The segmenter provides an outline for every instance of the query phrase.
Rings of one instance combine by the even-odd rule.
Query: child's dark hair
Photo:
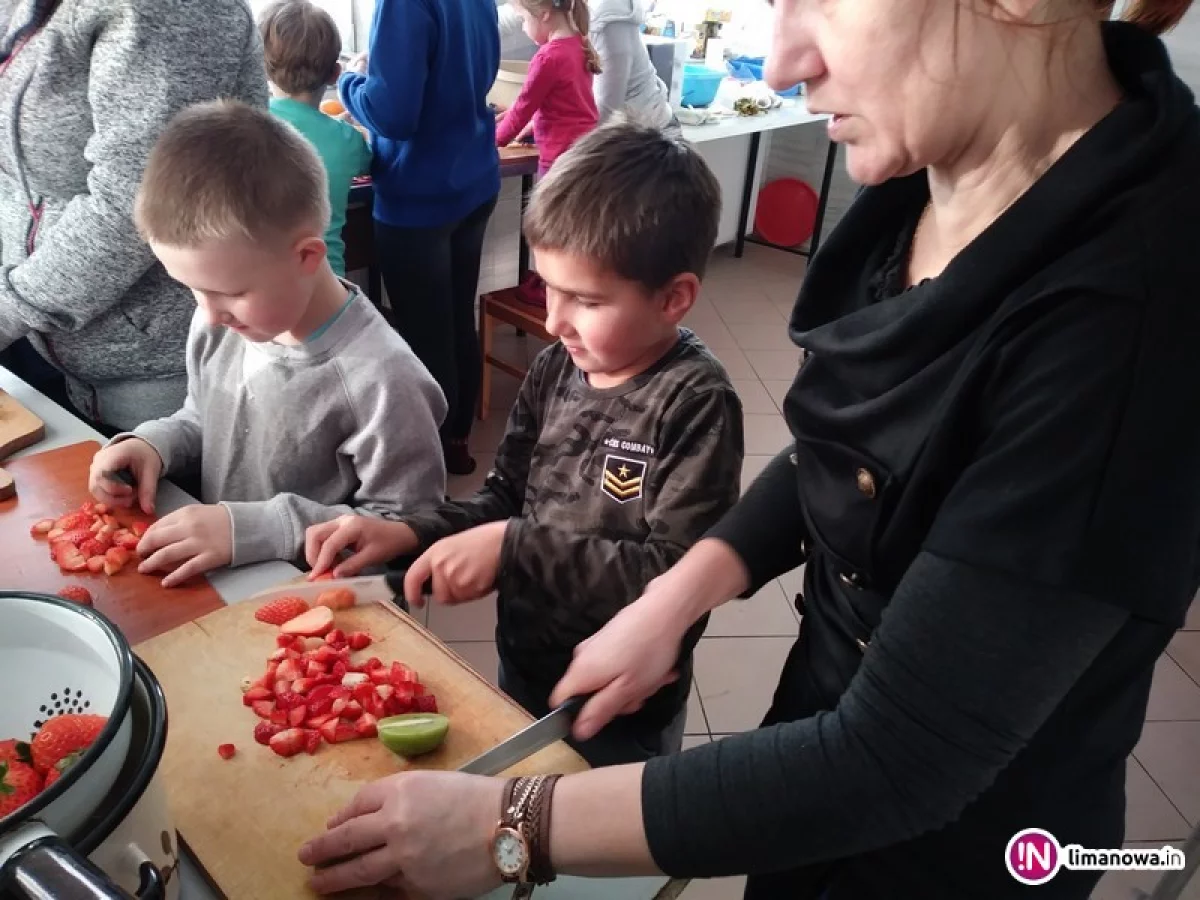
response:
[[[277,0],[262,11],[259,20],[259,28],[264,48],[264,57],[267,78],[286,94],[294,96],[319,93],[332,82],[336,73],[341,46],[341,39],[334,21],[328,13],[307,0]]]
[[[585,135],[557,161],[535,191],[524,219],[524,232],[531,247],[579,254],[650,290],[658,290],[683,272],[703,277],[716,238],[721,207],[721,190],[708,165],[689,143],[619,118]]]

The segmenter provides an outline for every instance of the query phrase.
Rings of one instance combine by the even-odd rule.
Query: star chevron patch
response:
[[[642,496],[646,462],[613,455],[606,455],[604,464],[602,489],[605,494],[620,503],[624,503],[638,499]]]

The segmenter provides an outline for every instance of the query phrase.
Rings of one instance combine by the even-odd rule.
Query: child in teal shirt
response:
[[[345,248],[342,236],[352,179],[369,173],[372,156],[370,147],[361,133],[350,124],[325,114],[319,107],[326,88],[335,83],[340,73],[339,56],[342,44],[335,23],[328,13],[306,0],[279,0],[263,11],[259,21],[268,78],[272,89],[271,112],[297,129],[316,149],[326,169],[331,211],[330,225],[325,235],[329,262],[338,276],[345,277]]]

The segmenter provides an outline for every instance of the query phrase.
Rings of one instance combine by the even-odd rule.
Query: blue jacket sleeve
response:
[[[408,140],[415,134],[420,119],[432,51],[436,36],[436,22],[425,0],[379,0],[370,38],[367,74],[346,73],[339,79],[338,90],[343,104],[353,117],[373,134],[394,141]]]

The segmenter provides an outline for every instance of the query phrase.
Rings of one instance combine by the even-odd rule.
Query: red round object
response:
[[[783,247],[794,247],[803,243],[811,237],[815,226],[818,198],[816,191],[803,180],[792,178],[781,178],[773,181],[764,186],[759,193],[755,219],[755,229],[762,238],[772,244]]]

